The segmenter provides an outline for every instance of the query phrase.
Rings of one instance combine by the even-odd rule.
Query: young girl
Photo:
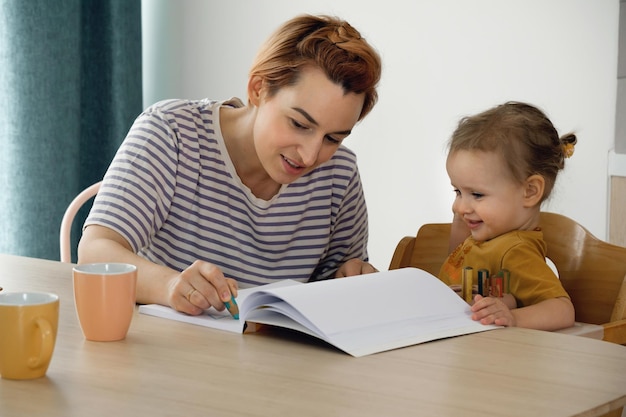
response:
[[[463,268],[471,266],[475,280],[477,270],[486,269],[493,275],[504,269],[510,272],[510,292],[500,297],[475,295],[472,307],[473,319],[489,324],[551,330],[569,327],[574,324],[574,307],[556,275],[546,263],[546,247],[539,223],[541,203],[550,195],[558,173],[564,166],[564,160],[572,154],[576,139],[573,133],[560,138],[550,120],[538,109],[526,103],[508,102],[477,115],[462,119],[450,141],[446,168],[456,195],[453,205],[454,218],[452,236],[469,233],[468,237],[452,251],[442,267],[439,275],[440,279],[450,285],[460,285]]]

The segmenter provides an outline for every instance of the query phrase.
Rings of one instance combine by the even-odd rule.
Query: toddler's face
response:
[[[529,219],[530,214],[524,199],[524,185],[514,180],[501,156],[493,152],[488,152],[472,150],[458,150],[449,154],[446,166],[451,182],[456,194],[453,209],[465,222],[475,239],[481,241],[488,240],[513,230],[524,229]]]

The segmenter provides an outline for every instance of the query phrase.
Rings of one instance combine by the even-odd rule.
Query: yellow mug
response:
[[[136,295],[137,267],[133,265],[122,263],[93,263],[91,264],[79,264],[73,268],[73,282],[76,311],[81,329],[85,338],[92,341],[116,341],[126,338],[135,309]]]
[[[44,376],[50,363],[55,345],[58,326],[59,312],[59,296],[51,293],[25,292],[9,292],[0,294],[0,377],[8,379],[32,379]]]

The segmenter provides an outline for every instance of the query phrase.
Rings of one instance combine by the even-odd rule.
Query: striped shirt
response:
[[[219,125],[219,105],[242,106],[238,99],[223,103],[206,100],[166,100],[146,109],[136,120],[112,161],[85,225],[97,224],[108,227],[121,234],[139,255],[151,261],[181,271],[198,259],[214,263],[227,276],[237,280],[241,288],[269,283],[288,278],[303,281],[325,279],[333,276],[340,264],[351,258],[367,259],[368,220],[365,200],[354,153],[342,145],[330,160],[292,183],[283,186],[271,200],[259,199],[241,182],[226,149]]]

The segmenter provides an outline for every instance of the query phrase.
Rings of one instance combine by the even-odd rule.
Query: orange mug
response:
[[[51,293],[23,292],[0,293],[0,377],[8,379],[32,379],[41,377],[45,375],[51,360],[56,340],[59,315],[59,296]]]
[[[117,341],[125,338],[129,329],[135,308],[136,298],[137,267],[133,265],[122,263],[94,263],[90,264],[79,264],[73,268],[73,281],[76,312],[84,336],[87,340],[96,341]]]

